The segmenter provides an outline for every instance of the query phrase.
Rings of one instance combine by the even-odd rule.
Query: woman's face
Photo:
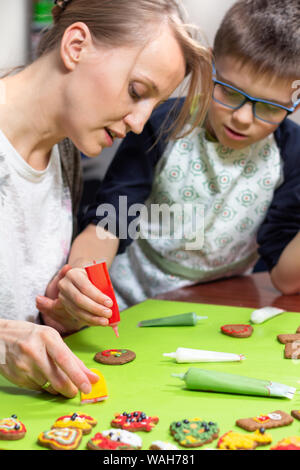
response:
[[[186,66],[182,51],[169,26],[163,25],[154,39],[147,42],[146,46],[109,48],[90,43],[90,47],[81,50],[73,69],[66,76],[66,84],[61,105],[63,110],[62,123],[64,132],[82,152],[89,156],[97,156],[103,148],[112,146],[114,137],[123,138],[130,131],[141,133],[154,108],[161,102],[167,99],[184,78]]]

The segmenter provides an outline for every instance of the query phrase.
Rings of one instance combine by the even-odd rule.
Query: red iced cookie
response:
[[[225,325],[221,326],[221,332],[229,336],[235,337],[242,338],[250,337],[251,336],[253,332],[253,328],[251,325],[245,324],[227,324],[229,325]]]
[[[122,414],[116,414],[115,417],[111,423],[111,426],[124,429],[130,431],[149,431],[158,423],[159,419],[158,417],[148,417],[144,412],[137,411],[130,413],[125,412]]]

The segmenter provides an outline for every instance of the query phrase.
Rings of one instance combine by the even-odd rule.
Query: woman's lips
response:
[[[243,134],[237,132],[228,127],[229,126],[224,125],[224,128],[227,135],[228,136],[232,139],[235,140],[243,140],[247,139],[247,136]]]
[[[108,147],[109,145],[109,147],[113,145],[113,139],[112,137],[106,128],[104,128],[107,144]]]

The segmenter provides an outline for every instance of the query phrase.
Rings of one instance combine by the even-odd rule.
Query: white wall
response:
[[[23,65],[27,62],[29,48],[30,20],[31,0],[0,0],[0,69],[5,69]]]

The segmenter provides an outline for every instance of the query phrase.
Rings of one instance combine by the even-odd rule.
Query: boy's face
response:
[[[266,137],[277,129],[278,124],[270,124],[255,117],[253,113],[253,106],[251,102],[247,102],[240,108],[235,110],[226,107],[216,101],[212,100],[208,114],[206,126],[209,132],[223,145],[236,150],[242,149]],[[258,76],[251,67],[246,65],[242,67],[234,57],[227,56],[223,58],[218,58],[215,64],[217,73],[217,79],[223,82],[233,86],[253,97],[267,100],[288,107],[292,107],[292,95],[294,91],[292,87],[293,80],[289,81],[285,79],[279,78],[270,79],[269,75]]]

